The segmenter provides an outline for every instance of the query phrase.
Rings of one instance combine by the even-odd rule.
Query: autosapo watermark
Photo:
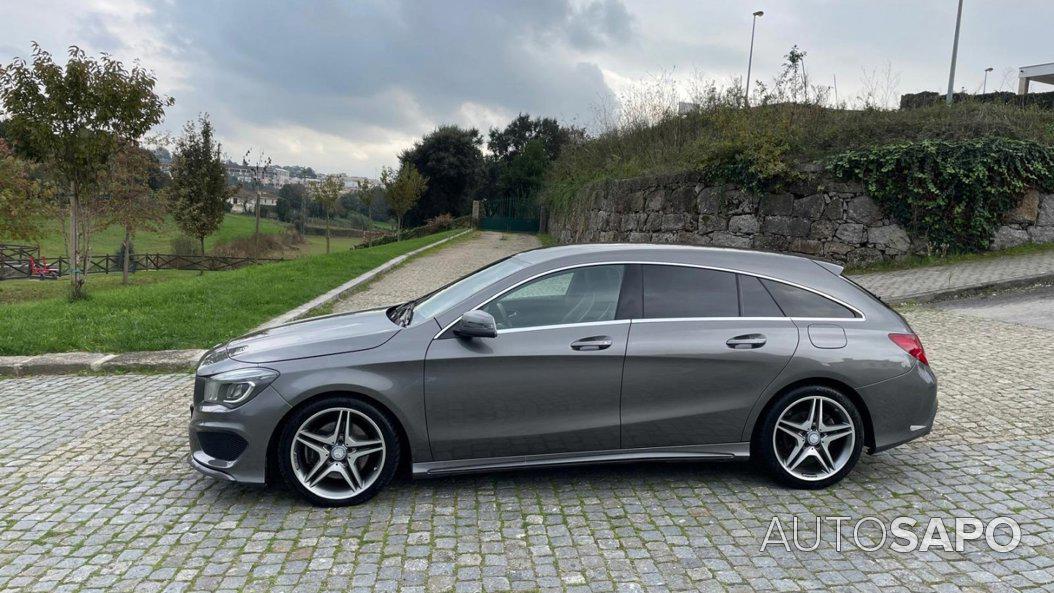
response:
[[[934,549],[963,552],[968,545],[985,545],[995,552],[1010,552],[1020,544],[1021,528],[1013,518],[998,517],[986,522],[974,517],[956,517],[952,519],[933,518],[921,521],[912,517],[900,516],[888,522],[876,517],[865,517],[855,520],[847,516],[816,517],[814,521],[802,521],[793,516],[788,523],[776,515],[771,521],[760,549],[765,552],[771,546],[783,547],[787,551],[794,549],[805,552],[816,551],[825,541],[839,551],[849,544],[860,550],[871,552],[887,547],[897,553],[924,552]]]

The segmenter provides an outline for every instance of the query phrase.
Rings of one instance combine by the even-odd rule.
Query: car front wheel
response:
[[[360,504],[375,496],[392,479],[399,461],[400,447],[393,425],[386,415],[366,402],[346,396],[334,396],[312,402],[294,412],[282,430],[279,446],[279,466],[283,477],[302,497],[318,506],[340,506]]]
[[[847,397],[835,389],[823,386],[807,386],[794,389],[780,397],[765,415],[761,429],[755,437],[754,447],[769,470],[778,480],[792,487],[808,489],[822,488],[838,482],[850,472],[860,457],[864,443],[863,424],[859,411]]]

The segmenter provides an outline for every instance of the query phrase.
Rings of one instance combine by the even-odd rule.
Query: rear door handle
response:
[[[570,348],[577,351],[594,351],[607,349],[612,346],[613,342],[609,336],[594,336],[581,339],[571,343]]]
[[[747,334],[727,339],[726,344],[727,346],[734,349],[752,349],[759,348],[765,345],[768,339],[762,334]]]

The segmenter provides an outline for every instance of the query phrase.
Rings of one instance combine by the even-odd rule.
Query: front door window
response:
[[[625,265],[600,265],[572,269],[547,275],[524,284],[484,306],[483,310],[491,314],[495,319],[499,330],[608,321],[615,320]]]

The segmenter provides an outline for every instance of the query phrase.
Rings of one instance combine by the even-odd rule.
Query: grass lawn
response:
[[[0,282],[0,305],[21,302],[68,297],[70,284],[68,276],[55,280],[39,280],[35,279],[15,280],[7,280]],[[198,271],[186,270],[147,270],[129,275],[129,285],[124,287],[121,283],[122,274],[118,273],[111,274],[92,274],[88,279],[87,285],[90,293],[97,294],[106,291],[115,291],[128,290],[134,287],[177,279],[193,278],[199,275]],[[223,272],[213,272],[218,275]]]
[[[461,231],[457,229],[424,237],[353,251],[342,251],[290,261],[252,266],[229,272],[215,272],[125,288],[93,290],[91,282],[100,276],[89,277],[89,299],[71,303],[63,297],[0,305],[0,355],[21,355],[70,351],[114,352],[208,347],[236,336],[390,259]]]
[[[171,240],[181,234],[171,217],[167,217],[159,231],[145,231],[137,233],[134,240],[135,253],[172,253]],[[210,250],[218,242],[252,235],[255,229],[255,218],[249,215],[228,213],[216,233],[205,239],[206,251]],[[116,254],[123,239],[123,231],[114,225],[95,235],[92,240],[92,253],[100,255],[105,254]],[[60,227],[57,222],[53,231],[39,241],[43,256],[51,258],[66,255],[66,247]],[[285,224],[269,219],[261,219],[260,226],[262,233],[278,233],[285,229]],[[23,241],[9,241],[13,243],[28,244]],[[6,242],[0,237],[0,243]]]

